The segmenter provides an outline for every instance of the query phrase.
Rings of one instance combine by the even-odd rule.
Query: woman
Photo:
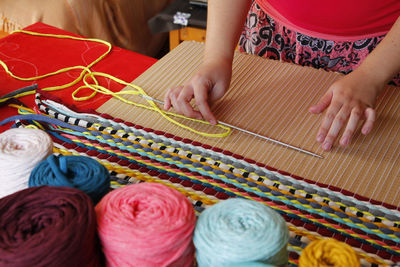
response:
[[[377,97],[384,86],[390,81],[400,86],[400,57],[400,1],[394,0],[363,0],[351,1],[343,0],[323,2],[316,0],[259,0],[255,1],[245,0],[208,0],[207,38],[203,63],[194,75],[185,85],[169,89],[166,94],[164,107],[167,111],[172,105],[177,112],[193,118],[203,118],[213,124],[217,121],[210,109],[209,103],[221,98],[229,87],[232,71],[233,52],[240,37],[240,50],[253,54],[280,59],[298,64],[347,73],[343,78],[333,83],[318,103],[310,108],[310,112],[318,114],[326,110],[316,138],[324,150],[330,150],[340,131],[344,129],[339,143],[345,147],[349,144],[360,120],[365,120],[361,129],[362,134],[369,134],[375,121],[376,113],[374,108]],[[194,110],[190,103],[193,97],[199,111]]]

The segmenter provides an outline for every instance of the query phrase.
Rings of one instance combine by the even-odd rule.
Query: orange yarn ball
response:
[[[339,267],[343,266],[350,267],[360,267],[360,262],[355,252],[352,247],[344,243],[337,240],[330,238],[326,239],[316,240],[312,242],[303,250],[299,259],[299,267]]]

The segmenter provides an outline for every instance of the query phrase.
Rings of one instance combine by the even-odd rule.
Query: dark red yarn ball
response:
[[[29,188],[0,199],[0,266],[15,267],[24,266],[55,266],[59,267],[82,266],[101,266],[101,253],[96,231],[96,219],[93,204],[90,198],[83,192],[74,188],[41,186]]]

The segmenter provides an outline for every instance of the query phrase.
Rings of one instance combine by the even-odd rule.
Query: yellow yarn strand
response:
[[[85,85],[78,88],[73,94],[74,99],[79,101],[81,99],[75,97],[78,91],[84,88],[89,88],[97,92],[107,95],[111,95],[116,98],[126,103],[158,112],[162,116],[166,119],[185,129],[189,130],[197,134],[208,137],[225,137],[230,134],[231,129],[229,127],[222,125],[216,125],[225,130],[225,132],[212,134],[205,132],[198,131],[179,122],[169,117],[170,116],[181,118],[200,123],[209,125],[209,123],[205,121],[186,117],[182,115],[170,112],[166,112],[161,109],[151,100],[148,98],[151,98],[142,88],[136,85],[129,83],[105,73],[96,72],[92,72],[85,75],[83,79]],[[102,86],[98,85],[92,85],[86,80],[89,78],[95,79],[95,76],[99,76],[111,79],[112,80],[123,85],[124,85],[137,90],[126,90],[118,92],[113,92],[106,88]],[[119,95],[128,95],[134,95],[143,96],[146,101],[151,105],[148,106],[128,100]]]
[[[123,97],[122,95],[136,95],[150,98],[144,90],[140,87],[117,78],[109,74],[97,72],[93,72],[89,69],[92,67],[110,53],[112,47],[110,43],[99,39],[77,37],[65,35],[50,34],[40,33],[22,30],[18,30],[14,33],[21,33],[35,36],[56,38],[63,39],[69,39],[73,40],[94,42],[103,44],[107,46],[107,51],[105,52],[95,60],[86,66],[73,66],[60,69],[46,74],[33,77],[20,77],[12,73],[4,62],[0,60],[0,65],[4,68],[5,72],[15,79],[25,81],[31,81],[40,79],[74,70],[82,70],[80,74],[76,79],[69,83],[62,85],[44,88],[41,90],[48,91],[52,91],[64,89],[74,85],[81,81],[83,81],[85,85],[81,86],[72,93],[72,98],[76,101],[82,101],[87,100],[93,97],[98,93],[100,93],[114,97],[125,103],[139,107],[149,109],[157,112],[166,119],[180,127],[205,137],[216,137],[220,138],[228,136],[231,132],[231,128],[220,124],[215,125],[225,131],[221,133],[210,133],[199,131],[179,122],[169,116],[181,118],[191,121],[209,125],[209,122],[201,120],[189,118],[185,116],[171,112],[167,112],[161,109],[151,100],[145,98],[149,105],[149,106],[131,101]],[[126,90],[118,92],[114,92],[100,85],[95,76],[100,76],[114,81],[118,83],[129,87],[136,90]],[[84,88],[93,89],[93,93],[87,96],[81,97],[77,97],[77,93]],[[18,98],[24,96],[33,94],[36,92],[32,90],[32,91],[21,93],[13,97]],[[3,98],[0,102],[4,102],[10,98]],[[89,77],[94,82],[92,83],[88,82]]]
[[[36,114],[35,111],[27,107],[25,107],[21,105],[13,104],[9,104],[8,106],[16,108],[21,111],[19,113],[20,114]],[[21,112],[24,111],[25,111],[25,113]]]
[[[90,68],[107,56],[110,52],[112,48],[111,44],[105,41],[98,39],[77,37],[65,35],[61,35],[40,33],[22,30],[17,30],[12,33],[21,33],[29,35],[37,36],[42,37],[49,37],[61,39],[69,39],[73,40],[84,41],[95,42],[103,44],[107,46],[107,51],[102,54],[95,60],[86,66],[73,66],[60,69],[56,71],[41,75],[32,77],[20,77],[15,75],[10,71],[8,67],[4,62],[0,60],[0,65],[4,68],[5,72],[15,79],[25,81],[32,81],[67,72],[73,70],[77,70],[82,69],[82,71],[76,79],[69,83],[62,85],[52,87],[48,87],[41,90],[49,91],[53,91],[67,88],[74,85],[83,79],[84,75],[91,72]],[[33,91],[22,93],[16,96],[18,98],[26,95],[30,95],[36,93]],[[96,80],[93,81],[97,84]]]

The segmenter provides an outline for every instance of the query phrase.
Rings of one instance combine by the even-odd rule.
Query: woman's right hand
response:
[[[213,59],[215,60],[205,60],[192,77],[184,85],[168,89],[164,99],[164,109],[169,110],[172,106],[177,113],[196,119],[203,119],[209,122],[213,125],[217,124],[217,120],[211,111],[210,104],[219,99],[224,95],[228,88],[231,80],[232,70],[232,60]],[[195,107],[190,103],[193,98],[195,101]]]
[[[214,125],[218,122],[210,108],[210,104],[223,96],[228,88],[231,80],[234,51],[237,44],[252,0],[209,0],[207,11],[207,22],[206,41],[204,53],[204,61],[191,78],[182,86],[171,88],[167,91],[164,100],[164,109],[169,110],[172,106],[177,113],[193,118],[199,119],[203,119]],[[192,107],[191,99],[195,100]]]

